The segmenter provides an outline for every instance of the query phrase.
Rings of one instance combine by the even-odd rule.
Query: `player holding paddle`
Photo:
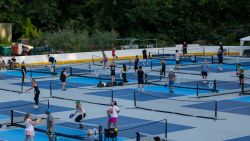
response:
[[[112,123],[113,123],[115,131],[117,132],[118,130],[118,114],[120,110],[119,109],[117,106],[117,105],[116,101],[113,101],[109,104],[112,105],[108,108],[107,112],[108,118],[108,129],[110,129]]]
[[[26,126],[25,131],[25,141],[29,141],[28,140],[30,137],[30,141],[34,141],[35,132],[34,130],[34,126],[41,123],[42,122],[42,118],[39,117],[36,121],[33,121],[32,116],[28,113],[26,113],[24,117],[25,125]]]
[[[35,104],[34,108],[38,108],[39,100],[40,91],[37,83],[35,80],[36,79],[32,79],[32,84],[31,88],[26,90],[26,92],[28,92],[34,88],[34,92],[35,94],[34,98]]]
[[[86,117],[86,113],[84,107],[83,109],[79,100],[75,102],[76,106],[76,110],[75,113],[70,115],[70,118],[73,118],[76,114],[75,122],[76,122],[80,123],[82,119],[84,119]],[[81,123],[79,128],[84,128],[83,123],[82,125]]]

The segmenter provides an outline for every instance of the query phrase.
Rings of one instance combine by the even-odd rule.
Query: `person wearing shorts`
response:
[[[78,100],[75,102],[76,106],[76,110],[74,114],[72,115],[75,116],[76,116],[75,121],[76,122],[81,123],[82,120],[86,117],[86,113],[84,108],[81,106],[81,102]],[[83,124],[80,124],[79,128],[84,128]]]
[[[37,123],[32,120],[32,116],[28,113],[26,113],[24,117],[25,125],[26,126],[25,131],[25,141],[29,141],[28,140],[30,137],[30,141],[34,141],[35,131],[34,132],[34,127]]]
[[[208,65],[207,60],[203,60],[205,61],[201,64],[201,73],[203,81],[203,83],[207,83],[207,78],[210,68],[209,67],[209,63]]]
[[[144,48],[142,52],[143,58],[143,65],[146,65],[144,64],[148,65],[148,64],[147,60],[148,62],[147,50]]]
[[[102,50],[103,60],[102,61],[105,69],[107,67],[108,59],[106,54],[104,50]]]
[[[110,104],[110,106],[107,111],[108,119],[108,129],[110,129],[111,125],[112,123],[116,132],[118,131],[118,114],[120,111],[117,105],[116,101],[112,101]]]
[[[40,91],[37,83],[34,78],[33,80],[32,78],[32,84],[31,88],[26,90],[26,92],[27,92],[33,89],[34,87],[34,99],[35,103],[34,108],[38,108],[39,100]]]
[[[55,76],[56,70],[55,69],[56,63],[56,59],[53,57],[49,55],[47,56],[48,58],[48,62],[51,63],[51,67],[50,70],[53,76],[54,74]]]
[[[238,69],[239,77],[239,81],[240,81],[239,85],[243,85],[244,81],[244,70],[242,66],[240,65],[242,64],[238,64],[238,68],[236,69]]]
[[[144,71],[142,70],[142,66],[140,66],[137,72],[138,82],[138,91],[141,92],[139,91],[144,92]]]
[[[173,73],[173,69],[171,69],[168,75],[168,77],[167,81],[168,79],[169,91],[171,93],[175,92],[173,91],[175,82],[176,81],[176,77],[174,71]]]
[[[180,65],[180,53],[179,55],[178,50],[176,50],[175,58],[176,56],[175,60],[176,58],[176,62],[175,69],[178,69]]]
[[[62,72],[61,70],[60,78],[62,85],[62,90],[66,90],[66,81],[67,77],[66,68],[63,68]]]
[[[111,84],[112,82],[111,86],[113,86],[115,82],[115,74],[116,76],[115,72],[116,66],[114,61],[113,61],[110,66],[111,76]]]
[[[112,53],[113,61],[118,58],[116,55],[116,51],[114,47],[112,50]]]
[[[125,63],[124,65],[123,63],[123,66],[121,70],[121,77],[123,81],[123,85],[127,83],[128,82],[127,78],[127,74],[128,70]]]
[[[52,114],[51,113],[50,109],[47,109],[45,112],[45,113],[47,116],[46,120],[47,118],[47,132],[46,133],[49,139],[49,141],[53,141],[54,131],[54,118]]]
[[[223,70],[222,66],[223,62],[223,50],[220,48],[219,47],[217,55],[219,64],[219,69],[218,67],[219,71],[221,71]]]
[[[135,73],[136,73],[138,69],[139,61],[138,55],[137,54],[134,62],[134,69]]]
[[[164,59],[162,59],[161,62],[161,71],[160,75],[162,76],[162,75],[166,76],[166,64]]]
[[[182,46],[183,53],[184,57],[187,53],[187,51],[188,45],[185,41]]]

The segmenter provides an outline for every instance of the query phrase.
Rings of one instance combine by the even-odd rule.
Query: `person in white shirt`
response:
[[[30,137],[30,141],[34,141],[35,131],[34,132],[34,127],[37,123],[32,120],[32,116],[28,113],[27,113],[24,118],[26,128],[25,129],[25,141],[29,141],[28,140]]]
[[[175,69],[178,69],[180,64],[180,53],[179,55],[178,50],[176,50],[176,62]]]
[[[78,99],[75,103],[76,105],[76,109],[75,113],[70,115],[70,118],[74,118],[72,117],[76,116],[75,121],[76,122],[80,123],[80,127],[78,128],[84,128],[83,124],[81,124],[81,121],[86,117],[86,113],[84,108],[81,106],[81,103]]]
[[[107,112],[108,118],[109,116],[108,123],[108,129],[110,129],[112,123],[113,123],[115,131],[117,132],[118,131],[117,126],[118,128],[118,114],[120,110],[119,109],[117,106],[117,105],[116,101],[112,101],[111,104],[112,105],[108,108]]]

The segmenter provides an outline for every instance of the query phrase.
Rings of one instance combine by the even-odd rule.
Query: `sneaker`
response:
[[[84,129],[85,128],[83,124],[80,124],[79,130],[80,129]]]
[[[33,108],[37,109],[38,107],[38,105],[34,105]]]

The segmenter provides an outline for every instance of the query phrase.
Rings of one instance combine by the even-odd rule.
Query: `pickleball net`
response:
[[[181,115],[193,117],[196,117],[210,119],[217,119],[217,109],[218,109],[217,105],[217,101],[211,100],[212,101],[206,100],[208,101],[202,100],[196,100],[188,99],[174,98],[166,95],[175,95],[173,94],[160,92],[148,91],[142,92],[134,91],[134,107],[140,109],[151,111],[166,113]]]
[[[95,140],[101,141],[102,139],[102,126],[91,124],[83,123],[83,126],[85,128],[80,128],[80,124],[82,124],[82,123],[69,122],[63,121],[57,118],[54,118],[54,132],[53,136],[54,140],[57,140],[61,138],[69,139],[73,141],[82,140],[84,140],[88,138],[88,130],[92,130],[94,133]],[[11,126],[25,128],[25,124],[24,117],[26,113],[20,111],[12,110],[11,113]],[[47,127],[46,116],[44,115],[31,115],[33,120],[35,121],[40,117],[43,119],[41,123],[35,126],[35,131],[41,132],[46,134],[47,132],[48,134]]]

